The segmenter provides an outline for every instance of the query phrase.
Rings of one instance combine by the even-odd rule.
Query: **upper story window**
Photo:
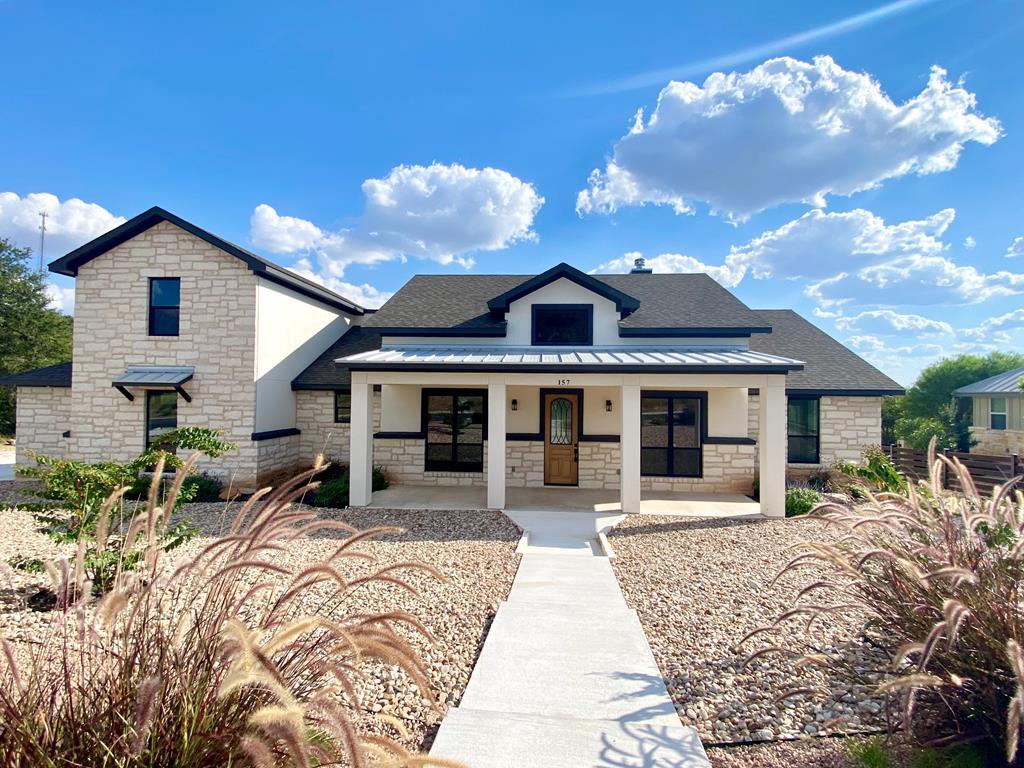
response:
[[[1007,427],[1007,399],[1004,397],[994,397],[990,399],[990,428],[994,430],[1005,430]]]
[[[150,278],[148,332],[150,336],[179,336],[180,306],[180,278]]]
[[[535,304],[532,308],[532,344],[553,346],[570,345],[593,345],[593,306],[589,304],[559,304],[541,305]]]

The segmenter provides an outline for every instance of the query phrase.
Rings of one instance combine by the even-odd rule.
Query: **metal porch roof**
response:
[[[993,394],[999,395],[1010,394],[1023,394],[1021,387],[1021,382],[1024,378],[1024,368],[1017,368],[956,389],[953,394],[963,396]]]
[[[128,367],[126,371],[112,382],[113,387],[171,388],[177,387],[188,381],[193,377],[195,369],[191,366],[134,365]]]

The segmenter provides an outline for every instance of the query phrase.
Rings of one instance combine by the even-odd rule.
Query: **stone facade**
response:
[[[334,391],[297,391],[295,395],[296,399],[296,426],[301,432],[298,445],[298,457],[301,462],[311,463],[318,454],[323,454],[326,458],[343,463],[348,463],[350,448],[350,425],[346,423],[334,423]],[[373,429],[376,433],[380,429],[381,409],[381,393],[375,391],[373,401]]]
[[[800,470],[810,471],[818,467],[831,465],[838,461],[858,461],[865,448],[881,445],[881,397],[821,396],[819,408],[820,429],[819,440],[819,461],[818,465],[794,464],[788,465],[795,474],[799,474]],[[759,397],[751,394],[748,407],[748,435],[756,441],[759,433]],[[755,467],[757,462],[757,449],[754,445],[753,454]]]
[[[974,453],[1009,454],[1024,456],[1024,431],[1018,430],[994,430],[982,427],[972,426],[970,430],[971,437],[976,443],[970,450]]]
[[[425,442],[423,438],[376,438],[374,442],[373,466],[384,468],[385,473],[392,483],[404,485],[478,487],[486,487],[487,455],[487,441],[484,442],[484,467],[482,472],[429,472],[424,470],[424,460]]]
[[[141,393],[131,402],[110,385],[131,364],[192,365],[197,372],[186,388],[194,400],[190,403],[178,398],[178,426],[209,426],[225,429],[225,437],[239,447],[218,460],[207,460],[201,468],[231,479],[240,488],[256,482],[260,449],[251,439],[255,409],[255,363],[256,279],[242,261],[167,222],[162,222],[81,266],[76,283],[73,384],[71,390],[71,436],[67,452],[85,461],[133,458],[145,447],[145,396]],[[180,336],[156,337],[148,335],[148,277],[181,278]]]
[[[36,464],[26,453],[28,449],[47,456],[64,457],[68,455],[70,440],[62,436],[71,427],[71,389],[67,387],[18,387],[16,395],[16,421],[17,425],[16,466],[31,466]]]
[[[303,461],[300,457],[300,435],[289,435],[256,441],[257,481],[260,485],[274,484],[275,481],[292,476],[300,469],[305,469],[312,465],[312,461]]]

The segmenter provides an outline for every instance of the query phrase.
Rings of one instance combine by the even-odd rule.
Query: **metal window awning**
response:
[[[112,382],[112,386],[130,401],[134,401],[134,396],[129,392],[129,388],[136,388],[150,390],[174,390],[187,402],[191,402],[192,398],[184,389],[182,385],[192,379],[195,371],[193,366],[176,366],[134,365],[127,368],[125,372]]]

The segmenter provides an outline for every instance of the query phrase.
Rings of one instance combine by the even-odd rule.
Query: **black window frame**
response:
[[[488,438],[487,422],[488,418],[488,394],[486,389],[472,388],[423,388],[421,398],[421,431],[424,443],[424,472],[455,472],[482,473],[485,444]],[[457,432],[453,431],[451,446],[452,459],[444,461],[429,458],[429,422],[428,405],[430,397],[452,397],[452,417],[456,419],[458,412],[457,406],[459,397],[480,397],[482,401],[481,457],[479,462],[458,461],[456,457],[458,444]],[[475,443],[462,443],[468,445],[475,445]]]
[[[1008,426],[1009,400],[1006,396],[991,396],[989,399],[989,429],[995,431],[1006,431]],[[997,412],[993,410],[993,402],[996,400],[1003,400],[1003,409]],[[996,426],[992,419],[997,416],[1001,417],[1002,421],[1002,426]]]
[[[707,417],[708,411],[707,392],[695,391],[681,391],[641,390],[641,403],[646,399],[667,399],[666,411],[668,434],[666,447],[658,446],[645,447],[643,443],[642,411],[641,409],[640,440],[640,472],[642,477],[703,478],[703,450],[707,437]],[[675,473],[674,460],[674,425],[671,416],[674,410],[672,401],[677,399],[695,399],[699,401],[698,415],[700,422],[698,432],[698,445],[696,449],[698,455],[697,474]],[[663,473],[645,472],[643,466],[643,451],[656,449],[663,449],[666,453],[666,462],[667,472]]]
[[[816,395],[788,395],[787,400],[787,463],[793,464],[816,465],[820,464],[821,454],[821,397]],[[816,402],[817,425],[815,434],[794,434],[789,431],[790,420],[789,411],[790,406],[796,403],[809,402]],[[814,460],[797,459],[793,459],[790,443],[793,437],[803,439],[814,437]]]
[[[153,447],[160,448],[170,453],[174,453],[174,446],[163,446],[158,442],[151,439],[151,428],[153,401],[156,396],[163,395],[172,395],[174,404],[174,426],[167,429],[168,433],[178,428],[178,393],[174,390],[152,389],[145,391],[144,434],[144,440],[145,450],[148,451]]]
[[[533,304],[531,308],[531,345],[536,346],[593,346],[593,304]],[[585,340],[579,341],[549,341],[541,340],[538,335],[539,325],[538,326],[539,315],[550,311],[577,312],[583,313],[585,321]]]
[[[181,277],[150,277],[148,285],[148,335],[155,337],[180,337],[181,303]],[[178,305],[154,305],[154,287],[157,281],[177,282],[178,288]],[[162,333],[156,332],[156,317],[158,313],[165,313],[171,309],[175,310],[175,333]]]
[[[343,424],[349,424],[351,421],[351,390],[337,390],[333,392],[334,398],[334,423]],[[346,405],[339,407],[339,397],[348,397],[348,402]],[[340,410],[345,410],[348,415],[339,416]]]

